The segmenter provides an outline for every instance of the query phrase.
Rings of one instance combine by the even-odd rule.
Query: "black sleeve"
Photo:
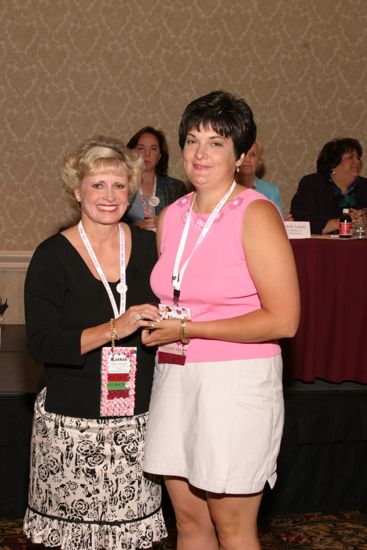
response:
[[[180,180],[173,178],[169,176],[158,176],[157,187],[157,194],[160,199],[160,204],[157,206],[155,211],[157,215],[160,213],[163,208],[171,204],[184,195],[187,194],[188,191],[184,183]]]
[[[178,184],[177,197],[178,198],[188,193],[188,190],[186,186],[183,181],[177,180]]]
[[[135,284],[142,285],[138,295],[132,296],[132,304],[143,303],[148,300],[158,302],[150,287],[149,281],[151,272],[157,260],[157,255],[156,232],[140,228],[132,224],[129,225],[132,236],[132,242],[133,258],[130,259],[128,270],[135,279]]]
[[[28,268],[25,283],[25,317],[26,321],[28,349],[30,354],[35,361],[42,363],[81,366],[84,362],[84,357],[80,353],[80,339],[83,328],[69,330],[61,326],[60,313],[63,306],[64,299],[68,291],[67,279],[60,252],[53,244],[52,238],[40,245],[35,252]]]
[[[357,178],[358,186],[356,194],[357,202],[357,204],[356,208],[366,208],[367,206],[367,178],[361,176]]]
[[[322,205],[319,204],[320,200],[320,194],[316,188],[319,183],[316,179],[312,179],[308,176],[304,176],[300,181],[296,192],[291,201],[291,213],[295,221],[310,221],[311,234],[322,234],[323,229],[331,217],[333,216],[322,212]]]

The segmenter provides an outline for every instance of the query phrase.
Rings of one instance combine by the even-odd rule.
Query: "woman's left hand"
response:
[[[363,209],[355,209],[351,208],[350,210],[350,214],[353,222],[357,222],[362,220],[363,218]]]
[[[150,328],[144,329],[143,328],[141,337],[142,339],[142,343],[147,346],[157,346],[166,344],[181,340],[180,339],[180,327],[181,319],[169,319],[167,320],[162,320],[158,322],[152,322]]]

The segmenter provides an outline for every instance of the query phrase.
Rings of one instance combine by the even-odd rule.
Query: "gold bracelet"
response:
[[[190,338],[186,335],[185,331],[186,325],[186,321],[190,321],[186,319],[182,319],[180,323],[180,339],[182,344],[185,345],[189,344],[190,340]]]
[[[115,346],[115,340],[116,340],[120,339],[118,337],[117,331],[115,327],[115,320],[116,319],[112,318],[110,320],[111,342],[111,347],[114,348]]]

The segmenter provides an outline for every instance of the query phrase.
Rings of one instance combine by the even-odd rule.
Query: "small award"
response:
[[[184,365],[186,361],[186,353],[188,346],[187,344],[183,344],[182,341],[178,341],[158,347],[158,363],[167,363],[180,365]],[[191,309],[174,305],[159,304],[160,319],[190,319],[190,310]]]

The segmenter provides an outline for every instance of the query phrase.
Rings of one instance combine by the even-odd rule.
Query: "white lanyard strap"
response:
[[[109,297],[115,318],[124,313],[126,306],[126,291],[125,258],[125,245],[124,232],[121,224],[119,224],[119,238],[120,260],[120,282],[119,286],[121,290],[120,297],[120,307],[118,311],[116,302],[110,286],[107,280],[84,229],[82,222],[81,220],[78,225],[79,233],[97,272],[105,288]]]
[[[179,269],[182,257],[185,247],[188,235],[190,224],[192,210],[196,198],[196,194],[194,195],[181,237],[174,265],[172,279],[172,283],[174,290],[174,303],[178,302],[182,281],[187,267],[194,253],[210,229],[220,211],[233,191],[236,185],[236,181],[234,181],[227,192],[217,204],[206,221],[206,222],[189,256],[184,263],[180,271]]]

